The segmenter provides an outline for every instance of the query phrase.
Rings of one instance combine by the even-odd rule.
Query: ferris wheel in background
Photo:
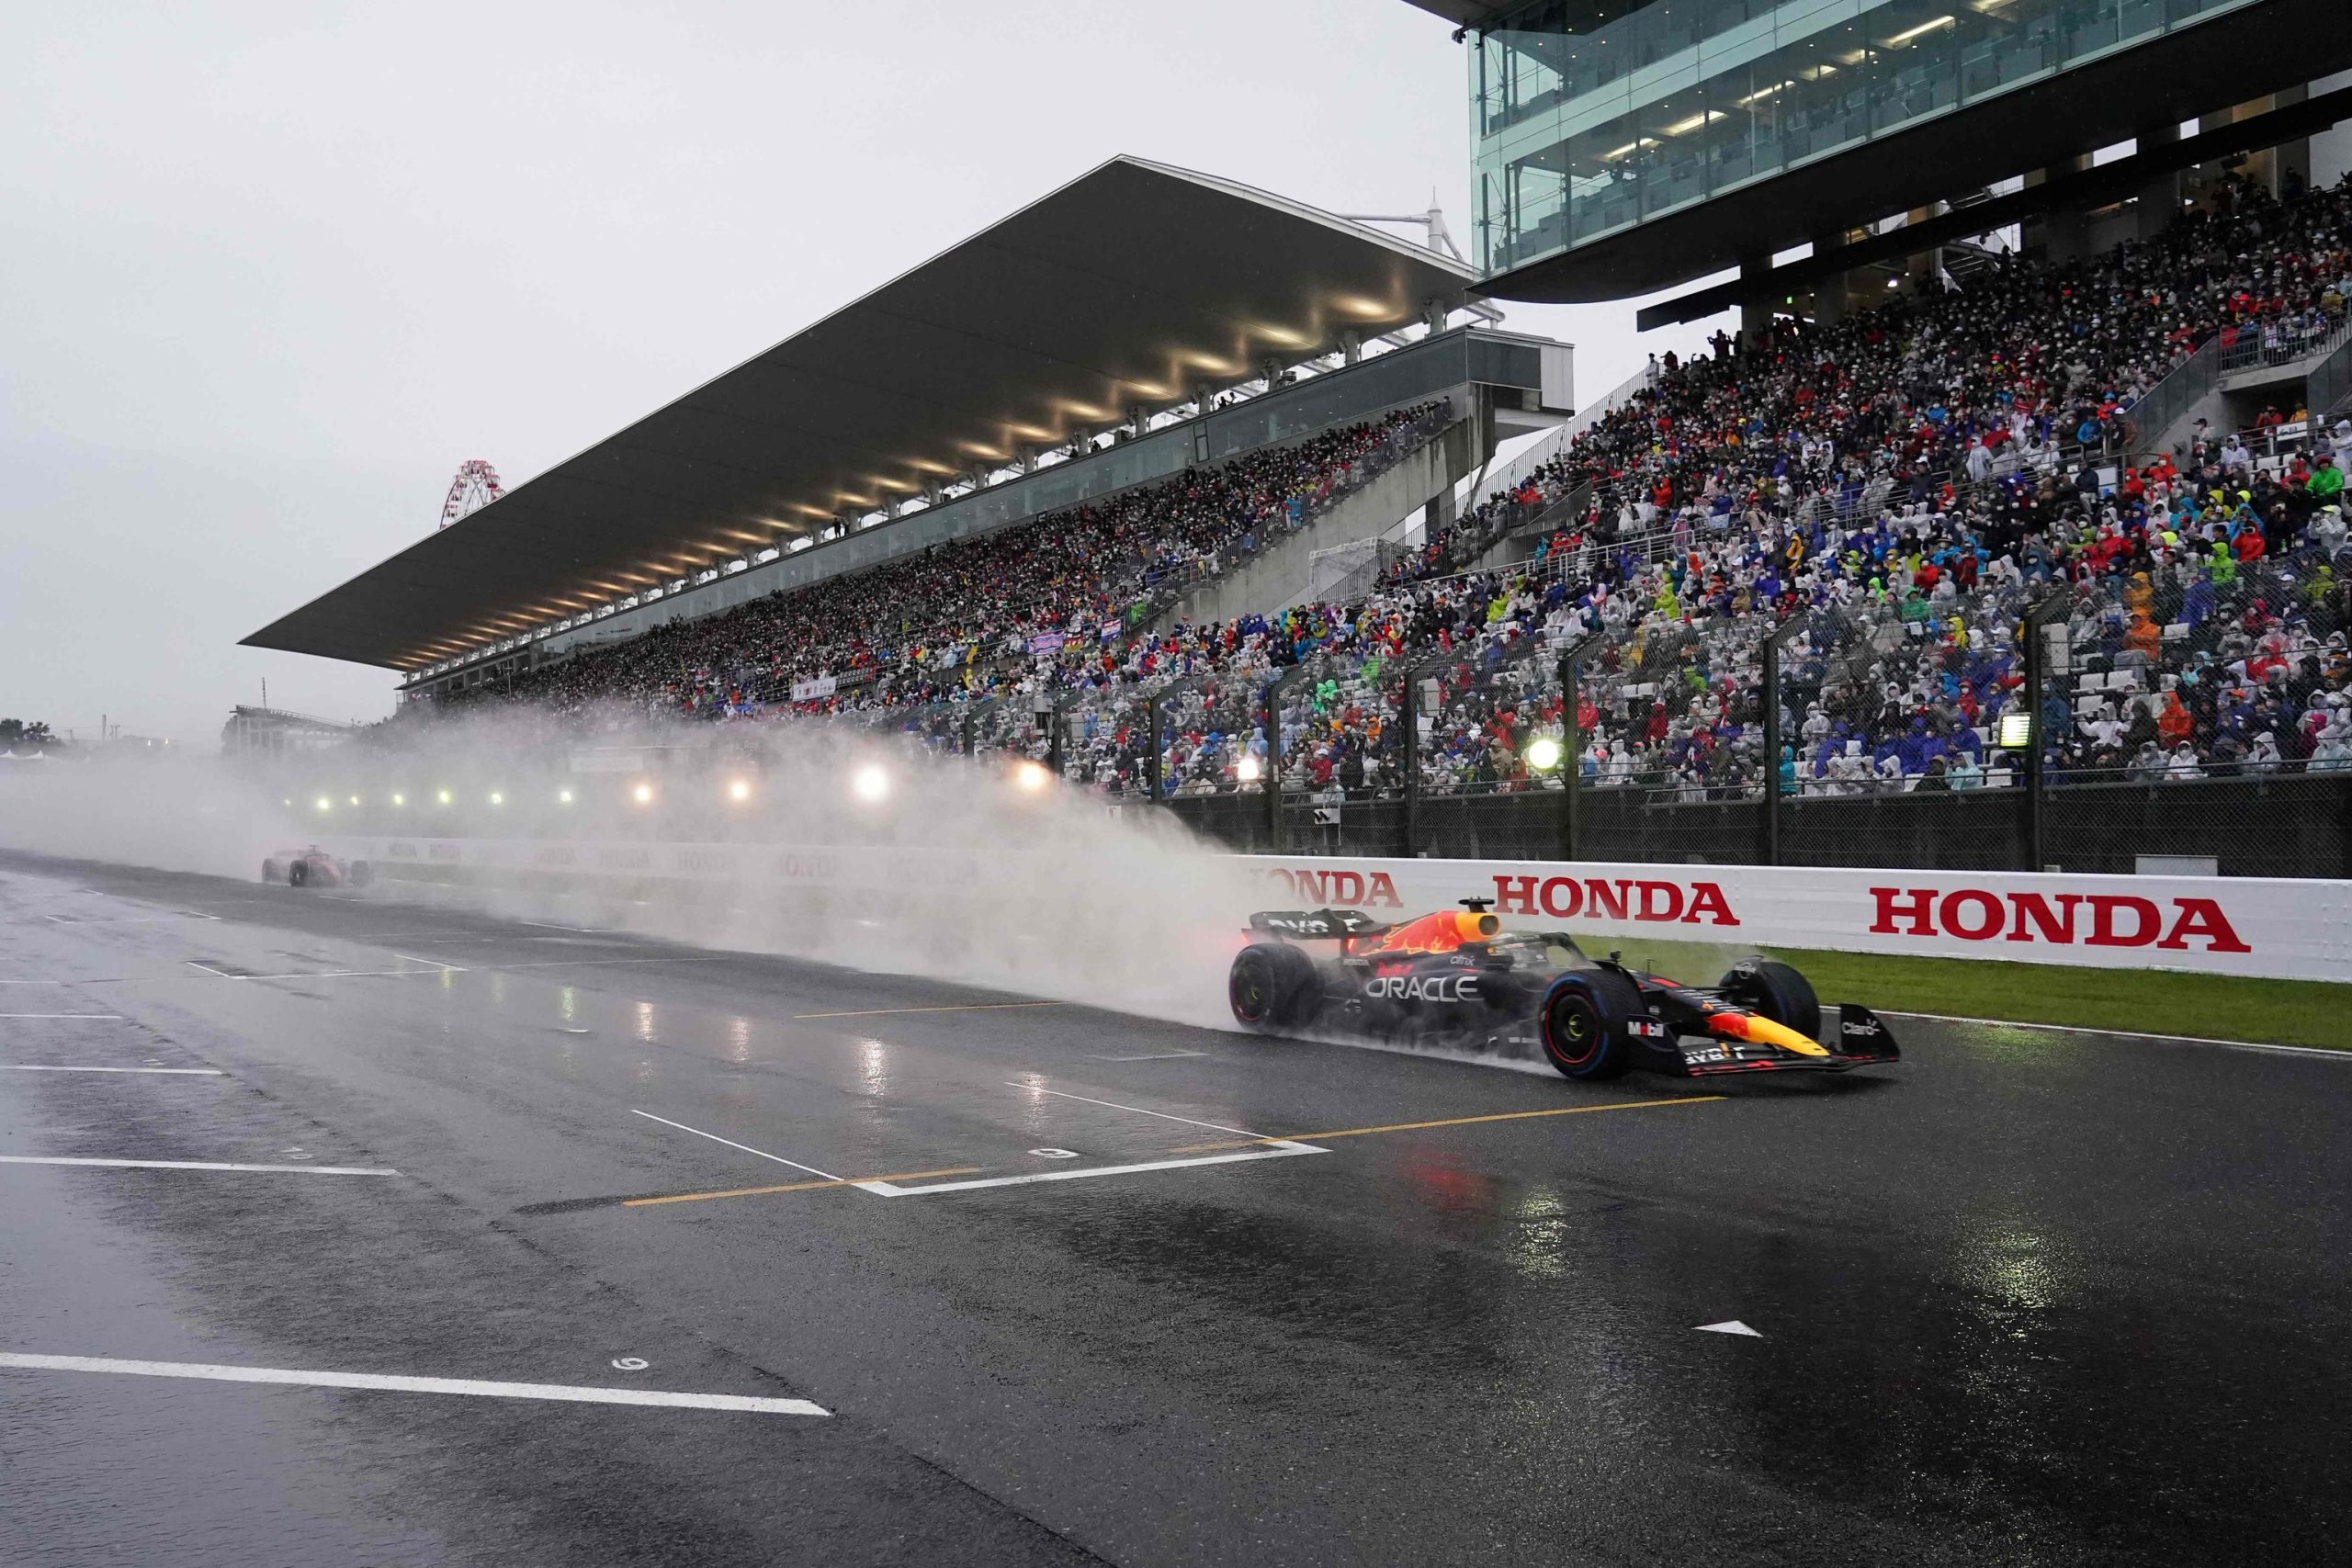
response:
[[[495,470],[487,460],[469,459],[459,465],[447,494],[438,527],[445,528],[503,495],[505,491]]]

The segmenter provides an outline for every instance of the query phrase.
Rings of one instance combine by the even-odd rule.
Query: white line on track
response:
[[[115,1074],[169,1076],[225,1076],[222,1070],[156,1067],[135,1067],[0,1064],[0,1071]]]
[[[815,1416],[829,1416],[827,1409],[803,1399],[454,1379],[0,1352],[0,1369],[100,1373],[242,1382]]]
[[[1019,1176],[950,1181],[905,1188],[885,1181],[857,1183],[865,1190],[892,1198],[978,1190],[1227,1164],[1328,1153],[1328,1149],[1306,1144],[1283,1143],[1262,1150],[1114,1166],[1055,1170]]]
[[[458,966],[428,959],[413,959],[408,962],[434,966],[426,968],[407,968],[392,970],[294,972],[274,974],[232,975],[192,960],[183,962],[206,973],[226,980],[251,981],[307,980],[340,977],[401,977],[420,976],[436,976],[450,972],[466,972]]]
[[[632,1114],[691,1134],[743,1152],[808,1173],[831,1181],[846,1181],[823,1170],[741,1144],[718,1135],[642,1111],[632,1108]],[[870,1188],[879,1184],[863,1184]]]
[[[421,957],[395,953],[392,956],[408,963],[432,965],[440,972],[466,973],[463,967],[429,958]]]
[[[43,919],[54,923],[74,925],[141,923],[162,923],[187,919],[219,921],[222,916],[189,911],[158,916],[136,917],[63,917],[44,914]]]
[[[1031,1084],[1007,1083],[1005,1087],[1025,1092],[1040,1093],[1194,1126],[1232,1133],[1250,1138],[1260,1138],[1269,1136],[1245,1129],[1159,1112],[1143,1108],[1059,1091]]]
[[[1090,1059],[1116,1063],[1125,1063],[1206,1057],[1210,1053],[1195,1051],[1173,1051],[1160,1053],[1127,1055],[1109,1055],[1090,1054]]]
[[[121,1021],[124,1015],[95,1013],[44,1013],[7,1012],[0,1014],[0,1020],[102,1020]]]
[[[1917,1018],[1985,1027],[2017,1029],[2222,1046],[2237,1050],[2310,1056],[2352,1061],[2352,1051],[2142,1032],[2020,1021],[1885,1009],[1879,1010],[1883,1016]]]
[[[252,1164],[79,1157],[0,1156],[0,1164],[118,1168],[175,1169],[219,1172],[269,1173],[365,1177],[392,1177],[400,1174],[394,1169],[377,1168],[345,1168],[322,1166]]]

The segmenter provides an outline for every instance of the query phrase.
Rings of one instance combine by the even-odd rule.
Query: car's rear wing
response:
[[[1357,909],[1325,908],[1312,911],[1259,911],[1249,916],[1249,925],[1253,931],[1298,941],[1325,940],[1375,934],[1389,928]]]

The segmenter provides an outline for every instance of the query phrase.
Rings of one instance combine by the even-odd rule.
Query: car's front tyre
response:
[[[1572,972],[1555,980],[1543,1003],[1541,1035],[1547,1060],[1564,1076],[1579,1080],[1610,1079],[1620,1076],[1631,1066],[1631,1024],[1645,1014],[1638,988],[1630,981],[1606,969]]]
[[[1811,985],[1799,971],[1787,964],[1762,958],[1744,960],[1725,974],[1719,986],[1724,998],[1815,1041],[1821,1039],[1823,1020],[1821,1007]]]
[[[311,868],[307,861],[296,860],[289,863],[287,869],[287,880],[289,886],[299,888],[307,886],[311,878]]]

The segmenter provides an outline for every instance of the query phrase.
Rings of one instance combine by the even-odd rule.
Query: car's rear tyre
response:
[[[276,859],[266,859],[261,869],[261,881],[266,884],[274,884],[285,879],[285,870]]]
[[[287,880],[289,886],[299,887],[306,886],[310,879],[310,866],[306,861],[295,860],[289,863],[287,869]]]
[[[1569,973],[1555,981],[1544,999],[1540,1021],[1542,1039],[1547,1060],[1563,1075],[1579,1080],[1611,1079],[1620,1076],[1631,1067],[1631,1024],[1645,1015],[1639,990],[1631,981],[1613,972],[1597,969]]]
[[[1813,988],[1802,974],[1788,964],[1762,958],[1744,960],[1725,974],[1719,985],[1724,998],[1813,1040],[1819,1041],[1823,1023],[1822,1010]]]
[[[1236,1021],[1245,1028],[1265,1033],[1297,1029],[1309,1025],[1319,1010],[1322,996],[1312,961],[1296,948],[1279,943],[1255,943],[1236,956],[1229,975],[1228,999]]]
[[[355,888],[365,888],[370,886],[374,879],[374,872],[371,863],[364,861],[356,861],[350,865],[348,873],[349,885]]]

